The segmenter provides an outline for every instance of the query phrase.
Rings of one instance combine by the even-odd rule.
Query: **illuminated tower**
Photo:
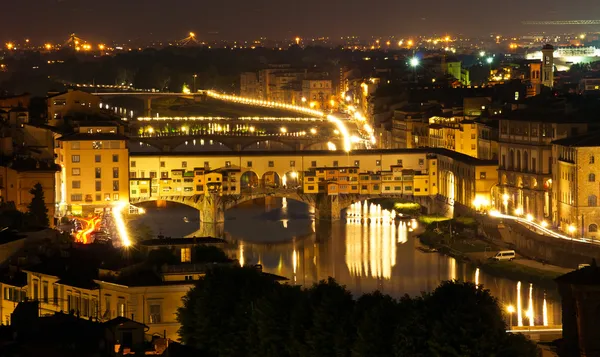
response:
[[[552,45],[546,44],[542,49],[542,84],[547,87],[552,88],[554,84],[554,66],[553,57],[554,49]]]

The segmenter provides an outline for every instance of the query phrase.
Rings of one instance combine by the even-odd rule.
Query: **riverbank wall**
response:
[[[600,245],[596,245],[565,239],[551,237],[538,234],[515,222],[509,222],[505,221],[497,226],[498,231],[502,240],[512,245],[517,253],[534,260],[543,261],[550,264],[573,269],[577,269],[579,264],[590,264],[593,258],[600,262]]]

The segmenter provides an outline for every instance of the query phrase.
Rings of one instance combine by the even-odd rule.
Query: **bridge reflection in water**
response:
[[[556,289],[546,289],[528,283],[490,276],[450,257],[418,250],[420,243],[411,230],[412,224],[410,220],[392,220],[383,210],[375,208],[373,220],[365,219],[365,204],[360,205],[361,216],[357,216],[358,205],[352,206],[346,213],[345,220],[325,223],[315,221],[308,207],[291,200],[275,199],[269,202],[257,201],[230,210],[225,225],[218,225],[217,231],[232,243],[228,253],[245,264],[262,264],[265,271],[287,277],[291,283],[308,286],[330,276],[345,286],[355,295],[379,290],[398,298],[406,294],[414,296],[424,291],[432,291],[444,280],[456,279],[482,284],[498,299],[506,313],[507,325],[511,319],[506,307],[513,306],[512,324],[516,327],[561,325],[561,307]],[[152,221],[156,219],[156,210],[149,209],[143,218]],[[215,230],[211,224],[201,230]],[[367,216],[371,214],[372,205],[368,205]],[[194,210],[189,207],[189,216],[193,215]],[[169,210],[162,210],[160,214],[168,214]],[[164,230],[164,234],[175,235]]]

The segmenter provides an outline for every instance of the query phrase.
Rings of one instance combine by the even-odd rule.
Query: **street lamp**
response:
[[[568,226],[568,230],[571,235],[571,236],[573,236],[576,230],[576,227],[572,224]],[[572,237],[570,237],[572,238],[574,237]]]
[[[193,88],[192,90],[194,94],[196,91],[196,82],[197,74],[193,74]]]
[[[515,311],[515,307],[512,305],[508,305],[507,308],[506,308],[509,315],[509,329],[512,329],[512,317]]]
[[[417,82],[416,69],[420,62],[418,57],[414,57],[410,59],[409,63],[410,65],[413,69],[413,74],[415,82],[415,83]]]
[[[413,68],[418,66],[420,61],[419,62],[419,58],[415,57],[414,57],[410,59],[410,66],[413,67]]]

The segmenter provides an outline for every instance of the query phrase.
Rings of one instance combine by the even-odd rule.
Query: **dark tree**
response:
[[[200,245],[194,248],[192,258],[193,262],[198,263],[225,263],[231,261],[225,252],[217,247],[204,245]]]
[[[354,311],[354,325],[356,328],[356,338],[352,350],[352,355],[357,357],[362,356],[389,356],[393,355],[393,341],[396,327],[399,317],[397,314],[398,306],[397,302],[388,295],[384,295],[379,292],[370,294],[366,294],[362,296],[357,300]]]
[[[254,306],[252,313],[253,324],[250,325],[249,334],[249,356],[280,357],[306,355],[306,347],[302,337],[295,343],[296,336],[295,332],[304,331],[302,321],[297,319],[296,311],[292,307],[301,305],[306,306],[306,294],[302,291],[300,287],[287,285],[284,285],[272,291],[267,295],[257,300]]]
[[[29,192],[33,196],[31,201],[28,207],[28,213],[31,219],[32,223],[38,226],[45,227],[49,227],[48,209],[46,206],[42,185],[38,182]]]
[[[246,356],[248,352],[248,333],[256,300],[260,297],[267,295],[279,285],[271,278],[252,268],[241,268],[219,268],[211,269],[183,299],[183,306],[178,310],[177,317],[181,325],[179,333],[184,343],[204,351],[206,356],[217,356],[221,357],[234,356]]]
[[[306,338],[309,349],[309,355],[314,356],[348,356],[354,338],[353,334],[352,317],[354,302],[350,293],[345,287],[337,284],[333,278],[330,278],[326,281],[322,281],[308,290],[309,300],[312,316],[311,326],[306,332]]]
[[[434,292],[415,298],[406,296],[398,301],[379,292],[364,295],[355,301],[349,291],[330,278],[307,289],[275,283],[271,278],[253,268],[214,268],[183,298],[184,306],[178,310],[178,320],[181,324],[180,333],[183,342],[201,350],[205,356],[294,357],[409,356],[413,357],[446,356],[534,357],[536,353],[535,345],[523,337],[505,333],[506,328],[498,302],[490,295],[489,291],[469,283],[444,282]]]

